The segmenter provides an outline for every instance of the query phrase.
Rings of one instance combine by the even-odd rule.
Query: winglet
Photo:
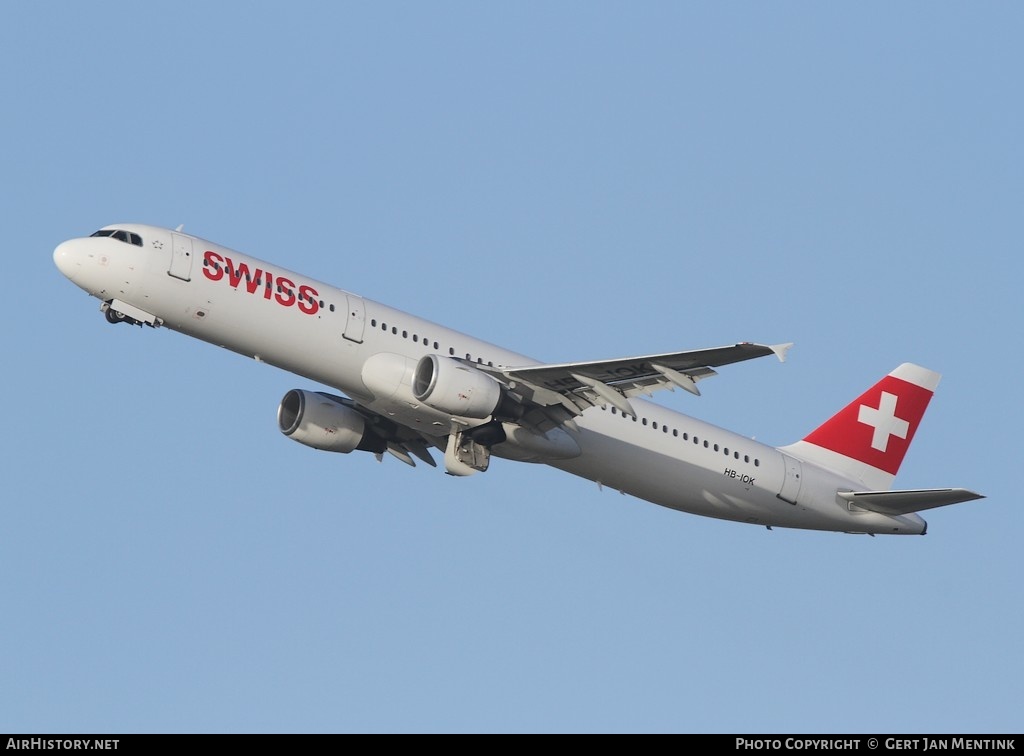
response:
[[[794,342],[784,343],[785,344],[770,345],[769,348],[778,358],[780,362],[784,363],[787,357],[788,351],[794,346]]]

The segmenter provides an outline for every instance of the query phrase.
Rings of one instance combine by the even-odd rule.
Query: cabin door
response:
[[[169,275],[185,281],[190,281],[192,263],[192,239],[189,237],[172,233],[173,238],[171,259],[168,271]]]
[[[343,333],[344,338],[357,343],[362,343],[365,329],[365,315],[362,298],[351,294],[346,295],[347,301],[347,313],[345,329]]]
[[[779,498],[791,504],[797,504],[799,494],[801,485],[802,467],[800,461],[785,454],[782,455],[785,466],[785,477],[780,491],[777,495]]]

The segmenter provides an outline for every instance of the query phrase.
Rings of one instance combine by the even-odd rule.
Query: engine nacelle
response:
[[[491,416],[502,401],[502,385],[489,375],[451,358],[430,354],[421,358],[416,367],[413,383],[413,394],[416,399],[435,409],[455,416],[482,419]]]
[[[348,453],[358,448],[369,448],[359,446],[368,435],[364,418],[356,411],[320,393],[296,389],[288,392],[282,400],[277,413],[279,427],[283,434],[298,442],[319,450]]]

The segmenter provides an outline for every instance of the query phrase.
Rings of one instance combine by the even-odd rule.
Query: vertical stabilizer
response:
[[[834,470],[862,483],[867,490],[889,490],[941,377],[938,373],[910,363],[903,363],[802,440],[782,449],[793,456]]]

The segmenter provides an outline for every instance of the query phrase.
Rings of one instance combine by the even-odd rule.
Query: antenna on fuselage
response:
[[[184,224],[180,224],[176,227],[175,231],[177,232],[181,232],[183,230],[184,226]]]

